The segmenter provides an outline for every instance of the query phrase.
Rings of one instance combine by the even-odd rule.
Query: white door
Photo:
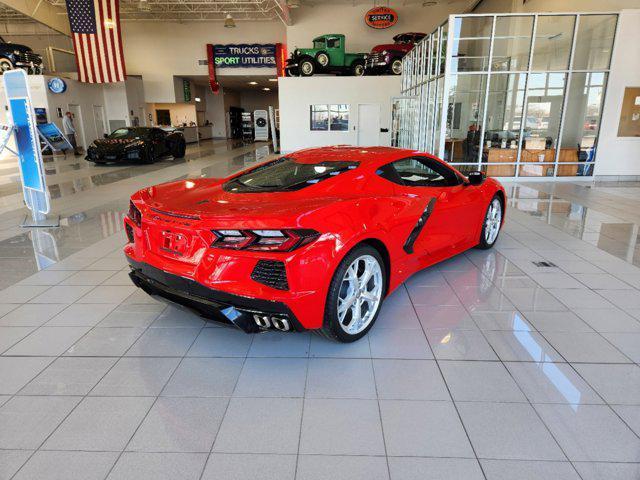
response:
[[[380,104],[358,104],[358,117],[357,146],[378,146],[380,143]]]
[[[93,105],[94,120],[95,124],[96,132],[98,137],[102,137],[106,133],[111,133],[107,131],[107,127],[104,108],[102,105]]]
[[[73,104],[68,104],[68,111],[72,113],[73,117],[73,122],[76,132],[76,140],[77,146],[82,148],[82,149],[86,150],[86,145],[84,127],[81,106]]]

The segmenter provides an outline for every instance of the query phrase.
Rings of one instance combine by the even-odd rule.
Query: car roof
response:
[[[298,163],[314,163],[332,161],[355,161],[375,165],[380,165],[400,159],[416,155],[429,156],[428,154],[409,149],[376,146],[374,147],[358,147],[343,145],[305,149],[284,156],[295,159]]]
[[[333,37],[344,37],[344,35],[342,34],[323,34],[313,39],[312,41],[316,41],[322,39]]]

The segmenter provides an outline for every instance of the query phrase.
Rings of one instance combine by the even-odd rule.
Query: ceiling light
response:
[[[231,14],[229,13],[227,13],[225,18],[224,25],[225,28],[235,28],[236,26],[235,22]]]
[[[273,82],[278,82],[278,79],[276,78],[271,78],[269,79],[268,80],[268,81]]]
[[[195,97],[195,102],[201,102],[201,98],[199,97]]]
[[[290,8],[299,8],[300,6],[300,1],[298,0],[288,0],[287,2],[287,6]]]
[[[261,89],[264,91],[268,91],[272,90],[268,87],[265,87]]]
[[[254,81],[251,81],[247,83],[250,85],[258,85],[258,82]]]
[[[103,23],[104,23],[104,27],[108,29],[112,29],[115,28],[115,23],[112,19],[106,18],[105,19]]]

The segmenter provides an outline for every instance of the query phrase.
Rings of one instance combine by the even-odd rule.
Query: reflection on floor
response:
[[[640,272],[638,265],[639,185],[512,184],[506,225],[494,250],[474,250],[415,275],[387,299],[377,323],[368,336],[352,345],[339,345],[309,334],[268,334],[253,336],[204,322],[194,314],[156,302],[130,285],[121,251],[122,233],[118,231],[128,192],[142,184],[200,175],[221,175],[257,161],[252,147],[240,147],[139,174],[57,198],[68,226],[43,238],[23,233],[0,242],[4,290],[0,291],[0,477],[26,478],[94,478],[177,479],[276,478],[280,480],[321,478],[412,479],[639,479],[640,471]],[[21,273],[39,241],[52,264],[42,271]]]

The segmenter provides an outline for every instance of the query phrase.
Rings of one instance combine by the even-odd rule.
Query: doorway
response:
[[[82,111],[80,106],[76,104],[68,104],[68,111],[72,113],[73,117],[73,122],[76,132],[75,138],[76,138],[76,145],[86,151],[86,141],[85,136],[84,125],[82,115]]]
[[[106,122],[104,106],[100,105],[93,105],[93,109],[95,126],[97,137],[100,138],[104,134],[108,134]]]
[[[358,117],[357,146],[378,146],[380,143],[380,104],[358,104]]]
[[[171,125],[171,121],[170,110],[166,109],[156,109],[156,125],[161,126],[169,126]]]

